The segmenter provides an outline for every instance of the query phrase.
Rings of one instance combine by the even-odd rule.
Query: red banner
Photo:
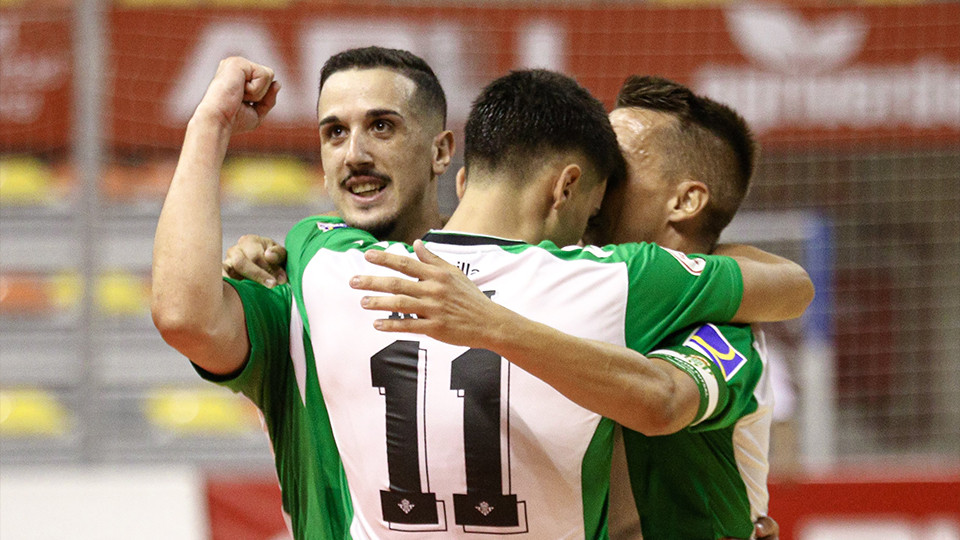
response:
[[[811,6],[731,3],[722,7],[552,7],[410,6],[340,3],[328,5],[303,2],[277,9],[136,9],[113,6],[107,18],[109,44],[105,93],[107,135],[114,147],[131,149],[178,148],[187,119],[200,99],[221,58],[237,53],[273,67],[284,84],[277,107],[261,131],[238,138],[234,147],[314,152],[317,144],[315,109],[319,68],[333,52],[370,43],[410,49],[431,63],[448,93],[452,128],[459,130],[472,99],[485,83],[513,68],[533,66],[562,70],[576,77],[609,106],[627,74],[643,73],[667,76],[735,107],[746,117],[765,145],[816,147],[858,146],[954,146],[960,142],[960,4],[947,2],[912,5],[856,6]],[[62,8],[0,10],[0,148],[3,152],[64,147],[71,137],[73,59],[70,10]]]
[[[867,479],[808,480],[770,483],[770,514],[780,525],[780,540],[812,540],[860,538],[881,538],[901,540],[953,539],[960,538],[960,475],[952,474],[930,475],[914,479],[882,479],[873,474]],[[213,480],[208,483],[210,522],[213,540],[242,538],[246,540],[276,540],[289,537],[280,512],[280,493],[274,481]]]
[[[69,143],[72,102],[73,53],[71,42],[71,18],[69,9],[33,9],[25,10],[0,10],[0,152],[63,148]]]
[[[682,82],[743,112],[765,144],[834,145],[839,143],[956,144],[960,139],[960,3],[858,7],[800,7],[733,3],[723,8],[606,7],[602,8],[532,8],[298,5],[278,10],[115,10],[111,17],[113,52],[112,131],[116,145],[178,147],[184,126],[221,58],[237,53],[274,67],[284,86],[277,107],[263,129],[236,143],[260,148],[312,150],[316,148],[315,117],[316,83],[323,60],[341,49],[372,43],[409,49],[425,58],[436,70],[448,93],[453,127],[458,129],[473,97],[486,81],[522,65],[548,67],[572,74],[606,103],[611,105],[621,81],[630,73],[659,74]]]
[[[207,499],[211,540],[280,540],[291,537],[282,513],[281,494],[275,477],[271,478],[238,478],[234,479],[217,477],[207,480]]]

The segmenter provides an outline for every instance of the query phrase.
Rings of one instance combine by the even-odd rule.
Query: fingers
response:
[[[405,278],[378,276],[354,276],[350,281],[351,288],[375,292],[379,292],[397,295],[419,296],[421,292],[419,282],[410,280]]]
[[[434,265],[441,265],[450,264],[428,250],[422,240],[416,239],[413,244],[414,250],[419,260],[427,264]]]
[[[287,283],[286,274],[282,267],[286,259],[286,250],[269,238],[252,235],[243,235],[236,244],[228,249],[223,264],[223,275],[238,279],[249,279],[270,287],[278,283]]]
[[[242,67],[245,76],[244,93],[243,100],[249,102],[260,102],[273,91],[274,98],[279,88],[279,84],[274,79],[274,74],[273,70],[265,66],[242,59]]]
[[[367,296],[361,299],[361,307],[367,310],[376,311],[384,311],[409,315],[419,315],[423,316],[427,311],[426,302],[406,295],[391,295],[389,296]]]
[[[279,81],[272,81],[264,95],[258,100],[254,100],[254,108],[259,118],[263,118],[276,104],[277,95],[281,86]]]
[[[242,280],[246,279],[254,281],[269,288],[271,288],[278,283],[278,278],[274,277],[270,272],[258,266],[249,259],[245,258],[241,259],[228,259],[222,263],[223,274],[224,276]]]
[[[374,322],[374,328],[380,331],[386,332],[411,333],[429,335],[432,326],[431,321],[412,318],[404,318],[402,319],[379,319]]]
[[[779,528],[778,523],[768,516],[760,516],[755,523],[755,537],[759,540],[777,540],[779,533]]]
[[[424,263],[406,256],[390,253],[378,250],[369,250],[365,252],[365,258],[368,262],[403,273],[408,276],[418,279],[423,279],[427,277],[430,267]]]

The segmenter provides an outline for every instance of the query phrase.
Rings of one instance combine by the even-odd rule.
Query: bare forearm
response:
[[[672,433],[688,425],[696,414],[699,396],[688,391],[694,386],[679,388],[688,376],[676,377],[675,369],[656,359],[650,359],[628,348],[598,341],[575,337],[545,325],[531,321],[504,308],[496,325],[491,326],[491,334],[485,339],[490,349],[547,383],[579,405],[618,422],[626,427],[651,435]]]
[[[231,132],[212,115],[206,115],[199,108],[187,127],[182,152],[159,219],[154,243],[152,308],[156,324],[169,342],[187,355],[193,357],[191,333],[214,334],[224,306],[224,285],[221,278],[221,253],[222,249],[219,189],[219,174]]]
[[[773,322],[797,318],[802,315],[814,297],[814,287],[806,271],[799,265],[788,259],[772,254],[751,246],[727,244],[718,246],[714,254],[730,256],[739,263],[744,282],[744,294],[742,303],[733,320],[740,323]]]

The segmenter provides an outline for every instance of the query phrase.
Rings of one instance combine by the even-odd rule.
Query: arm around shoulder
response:
[[[807,272],[798,264],[788,259],[772,254],[751,246],[727,244],[716,247],[714,254],[732,257],[738,262],[743,280],[743,296],[741,304],[732,321],[740,323],[773,322],[793,319],[801,316],[814,298],[814,286]]]

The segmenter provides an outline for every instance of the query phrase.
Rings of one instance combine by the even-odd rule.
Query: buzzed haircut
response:
[[[431,112],[439,115],[445,129],[447,116],[447,104],[444,91],[436,75],[429,65],[421,58],[408,51],[374,46],[345,50],[330,57],[324,64],[321,70],[319,89],[321,91],[327,79],[336,72],[354,69],[368,69],[383,68],[393,70],[414,82],[416,88],[413,100],[416,106],[427,112]]]
[[[667,113],[676,119],[675,125],[658,134],[662,161],[668,170],[662,171],[671,181],[687,178],[704,182],[710,191],[702,235],[714,244],[724,228],[729,224],[747,193],[755,165],[757,145],[745,120],[732,108],[706,97],[696,94],[683,85],[660,77],[631,75],[623,84],[617,97],[616,108],[636,107]]]
[[[465,127],[464,163],[468,174],[473,166],[498,171],[508,167],[514,177],[525,178],[532,171],[531,167],[542,162],[543,158],[551,153],[572,151],[581,152],[598,175],[598,179],[616,182],[624,176],[625,165],[607,114],[602,103],[570,77],[543,69],[516,70],[493,81],[483,89],[472,105]]]

